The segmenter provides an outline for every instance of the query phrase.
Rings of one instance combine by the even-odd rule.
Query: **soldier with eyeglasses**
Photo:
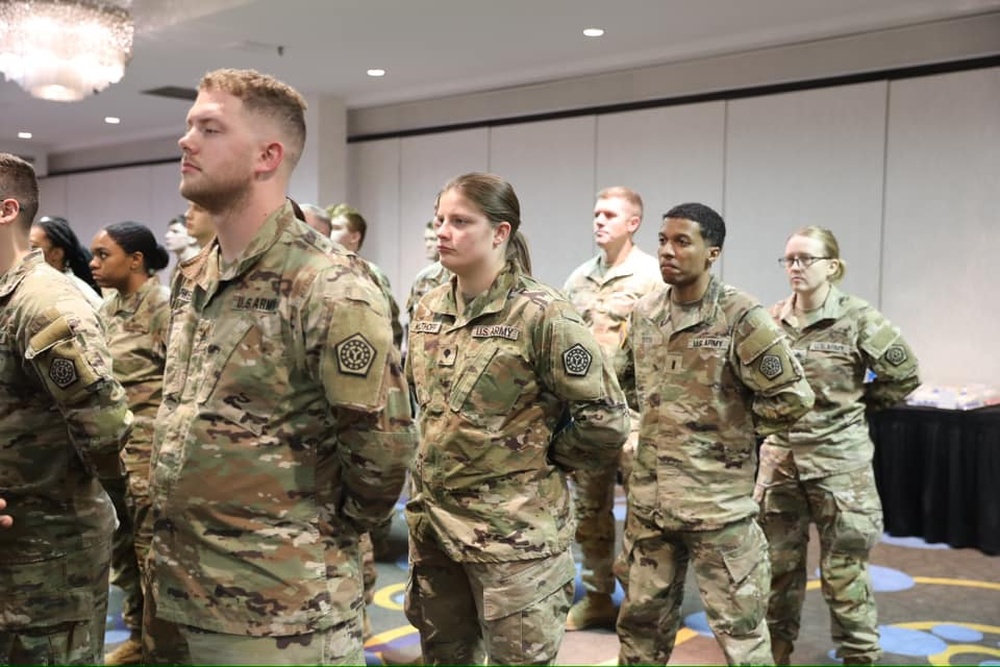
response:
[[[761,504],[761,522],[770,545],[772,583],[767,617],[775,663],[788,665],[799,630],[807,578],[806,565],[809,524],[815,522],[820,538],[820,568],[823,595],[830,609],[833,638],[844,664],[871,664],[881,656],[875,604],[868,566],[869,552],[882,534],[882,511],[872,469],[873,444],[869,436],[867,414],[899,402],[919,384],[917,359],[896,328],[870,304],[837,288],[846,270],[835,235],[823,227],[804,227],[790,236],[780,263],[787,273],[793,294],[773,306],[771,314],[790,339],[816,397],[815,408],[788,429],[768,437],[762,447],[755,495]],[[876,375],[871,383],[864,382],[868,369]]]

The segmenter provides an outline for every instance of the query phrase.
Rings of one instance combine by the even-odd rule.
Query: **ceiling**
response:
[[[62,103],[33,99],[13,83],[0,82],[0,144],[8,150],[51,153],[181,134],[189,102],[145,95],[141,91],[164,86],[195,87],[203,72],[220,67],[251,67],[276,75],[308,95],[331,95],[343,98],[350,109],[549,80],[880,29],[1000,9],[1000,0],[280,0],[119,0],[130,7],[136,22],[135,53],[122,82],[82,102]],[[581,31],[589,26],[605,28],[603,38],[585,38]],[[365,70],[377,67],[388,71],[385,77],[370,78]],[[102,122],[109,114],[122,119],[116,127]],[[31,141],[17,140],[18,131],[31,131]]]

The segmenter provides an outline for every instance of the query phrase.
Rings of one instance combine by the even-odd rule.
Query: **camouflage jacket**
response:
[[[563,289],[594,335],[606,356],[612,363],[617,373],[622,373],[626,363],[623,353],[623,342],[626,334],[629,315],[638,299],[663,285],[658,260],[634,246],[623,263],[615,267],[605,268],[599,255],[587,261],[572,272]]]
[[[420,442],[413,472],[415,494],[408,507],[411,524],[425,520],[446,552],[457,561],[493,562],[532,559],[560,553],[573,541],[573,523],[565,469],[612,466],[630,427],[624,397],[593,336],[567,301],[556,290],[539,283],[508,264],[488,291],[478,296],[459,314],[454,295],[456,278],[432,291],[419,302],[409,327],[410,350],[406,367],[420,407]]]
[[[641,421],[629,492],[629,509],[667,530],[714,530],[758,512],[753,496],[757,437],[783,430],[811,408],[814,397],[784,335],[757,301],[713,277],[702,300],[687,307],[671,304],[671,286],[666,286],[640,300],[633,311],[626,341],[630,364],[624,376],[627,383],[633,377],[640,405]]]
[[[288,203],[271,215],[238,260],[223,268],[217,240],[182,268],[170,294],[172,311],[162,401],[155,430],[150,492],[153,516],[152,570],[158,614],[164,618],[217,632],[263,636],[302,634],[329,627],[355,615],[363,604],[357,544],[359,534],[389,515],[399,495],[415,442],[408,397],[382,299],[360,258],[341,250],[296,219]]]
[[[14,527],[0,531],[0,566],[51,559],[87,546],[109,542],[114,525],[114,510],[97,477],[120,475],[119,450],[131,427],[132,416],[127,407],[125,392],[111,374],[112,360],[105,342],[103,322],[69,278],[45,264],[41,251],[33,251],[0,279],[0,492],[9,504],[7,513],[14,517]],[[6,604],[14,600],[9,591],[0,591],[0,627]]]
[[[401,349],[403,338],[403,329],[400,320],[400,310],[398,304],[393,296],[390,281],[384,272],[375,264],[366,260],[365,261],[378,287],[382,293],[387,303],[390,323],[392,328],[392,337],[393,343],[397,349]]]
[[[814,408],[789,429],[768,437],[766,445],[790,448],[800,479],[812,479],[869,466],[873,455],[873,445],[870,439],[866,413],[896,404],[920,384],[916,356],[895,327],[873,307],[863,300],[832,287],[822,307],[803,323],[798,322],[792,311],[792,297],[781,301],[772,308],[771,314],[791,339],[793,349],[816,396]],[[871,383],[863,382],[868,368],[876,374]]]
[[[408,321],[412,321],[414,311],[421,298],[433,289],[447,282],[453,274],[438,261],[436,261],[421,270],[414,279],[406,305]]]
[[[115,377],[125,389],[129,406],[135,418],[133,430],[122,452],[123,465],[129,472],[148,477],[155,418],[162,398],[163,372],[166,354],[166,342],[170,313],[168,288],[151,279],[129,298],[117,293],[103,303],[100,311],[106,323],[108,347],[114,359],[113,370]]]

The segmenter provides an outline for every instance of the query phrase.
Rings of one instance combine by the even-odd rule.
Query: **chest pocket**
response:
[[[499,431],[511,416],[513,408],[523,394],[534,391],[536,384],[533,370],[519,349],[493,345],[484,345],[466,364],[450,394],[449,407],[474,425],[494,433]]]
[[[242,318],[223,333],[217,333],[206,347],[204,367],[190,370],[199,377],[195,401],[207,412],[214,413],[256,435],[261,435],[274,411],[276,398],[287,394],[289,386],[289,368],[284,354],[273,342],[278,333],[270,331],[266,322],[256,322],[250,318]]]

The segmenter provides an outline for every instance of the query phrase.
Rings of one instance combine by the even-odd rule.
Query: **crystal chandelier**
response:
[[[78,101],[121,80],[125,67],[132,55],[134,25],[127,9],[105,2],[82,0],[0,0],[0,69],[8,81],[14,81],[34,97],[58,101]]]

